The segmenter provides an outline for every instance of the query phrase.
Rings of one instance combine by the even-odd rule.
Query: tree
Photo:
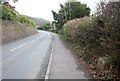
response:
[[[51,29],[52,27],[50,23],[45,23],[43,26],[45,30]]]
[[[65,2],[66,10],[66,11],[68,14],[67,13],[68,17],[70,17],[70,13],[71,15],[71,19],[80,18],[80,17],[89,16],[90,12],[90,8],[89,7],[88,8],[86,4],[82,4],[79,2],[67,2],[66,4]],[[68,18],[68,19],[69,19],[69,18]]]
[[[56,29],[58,30],[62,29],[61,28],[64,24],[64,20],[62,19],[65,19],[61,17],[64,16],[62,13],[57,13],[54,11],[52,11],[53,15],[53,17],[55,21],[54,21]]]
[[[49,23],[45,23],[40,26],[37,27],[38,30],[45,30],[46,31],[54,29],[52,28],[52,24],[48,22]]]
[[[60,4],[60,8],[57,14],[56,12],[52,10],[54,21],[55,19],[56,26],[57,28],[56,29],[60,30],[65,23],[69,20],[77,18],[80,18],[85,16],[89,16],[90,12],[90,8],[86,6],[88,5],[84,4],[80,4],[82,3],[75,1],[77,2],[67,2],[64,4]]]

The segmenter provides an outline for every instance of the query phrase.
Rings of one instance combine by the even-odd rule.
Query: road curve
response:
[[[48,60],[47,57],[49,56],[53,40],[53,37],[51,33],[43,31],[38,31],[40,32],[35,35],[31,36],[18,40],[15,41],[10,43],[3,44],[2,49],[2,78],[5,79],[39,79],[44,76],[43,72],[42,73],[41,70],[42,68],[42,71],[44,71],[46,70],[43,70],[43,65],[46,65]]]

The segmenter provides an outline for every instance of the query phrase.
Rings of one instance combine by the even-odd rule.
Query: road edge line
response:
[[[49,79],[50,69],[51,64],[52,60],[53,53],[55,44],[54,38],[53,37],[53,42],[51,51],[49,61],[48,65],[45,76],[45,80]]]

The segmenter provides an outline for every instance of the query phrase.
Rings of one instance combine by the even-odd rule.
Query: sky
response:
[[[16,7],[15,10],[21,14],[26,15],[33,17],[43,18],[44,19],[48,20],[53,21],[53,16],[51,10],[53,10],[57,12],[58,12],[58,11],[60,8],[59,4],[62,3],[64,3],[68,0],[17,0],[19,1],[15,3],[14,4],[12,0],[10,0],[10,3],[11,5]],[[96,4],[96,2],[97,4],[99,0],[76,0],[79,1],[82,3],[86,3],[91,9],[91,13],[94,13],[95,12]]]

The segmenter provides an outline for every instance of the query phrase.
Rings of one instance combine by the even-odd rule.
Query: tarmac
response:
[[[48,66],[49,69],[47,73],[48,73],[48,75],[47,79],[89,79],[89,77],[87,73],[85,71],[83,66],[79,64],[78,63],[75,59],[75,58],[67,48],[61,40],[58,35],[54,34],[53,33],[54,39],[53,48],[51,53],[50,62]]]

